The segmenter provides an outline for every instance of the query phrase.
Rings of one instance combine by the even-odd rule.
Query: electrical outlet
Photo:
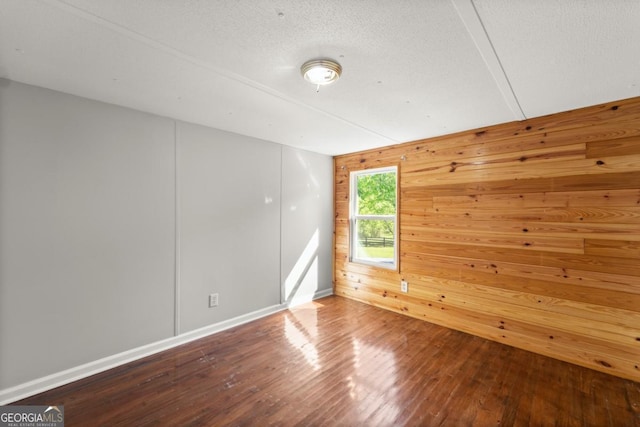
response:
[[[214,293],[209,295],[209,308],[210,308],[218,306],[219,299],[219,295],[218,293]]]
[[[401,282],[401,292],[406,293],[408,292],[408,282],[403,280]]]

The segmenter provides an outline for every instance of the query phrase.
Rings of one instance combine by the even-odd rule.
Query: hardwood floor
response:
[[[66,426],[133,426],[156,425],[185,426],[233,425],[368,426],[549,426],[640,426],[640,384],[513,348],[339,297],[328,297],[140,360],[21,401],[15,404],[64,404]]]

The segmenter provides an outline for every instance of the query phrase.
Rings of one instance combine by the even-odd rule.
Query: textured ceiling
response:
[[[486,126],[640,95],[640,3],[636,0],[475,0],[326,0],[322,2],[303,0],[0,0],[0,77],[31,84],[327,154],[340,154]],[[304,61],[318,57],[338,59],[345,72],[336,84],[317,90],[302,79],[298,69]]]

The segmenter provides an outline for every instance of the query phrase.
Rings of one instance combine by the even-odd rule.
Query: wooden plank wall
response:
[[[486,338],[640,382],[640,97],[563,113],[369,151],[335,157],[335,294],[347,297]],[[349,171],[398,164],[400,173],[400,271],[391,271],[349,262]],[[400,279],[409,281],[409,293],[400,293]]]

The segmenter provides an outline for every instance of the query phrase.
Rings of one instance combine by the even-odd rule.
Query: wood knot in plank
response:
[[[603,360],[596,360],[596,362],[605,367],[610,368],[613,366],[609,363]]]

